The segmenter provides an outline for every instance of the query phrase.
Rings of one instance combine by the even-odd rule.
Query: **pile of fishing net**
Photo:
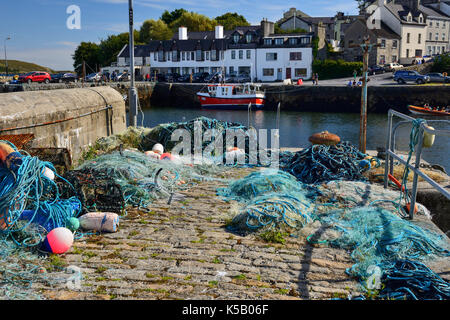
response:
[[[295,153],[287,152],[280,154],[280,167],[284,170],[295,176],[299,181],[310,184],[332,181],[333,180],[366,180],[363,174],[368,162],[363,160],[368,156],[361,152],[350,143],[345,141],[334,145],[321,145],[315,144],[305,149]]]
[[[252,173],[248,176],[244,178],[233,182],[226,188],[217,189],[217,194],[225,199],[238,201],[241,205],[241,210],[233,219],[231,225],[234,231],[244,233],[251,231],[262,231],[274,229],[279,230],[287,228],[292,228],[296,229],[300,228],[314,220],[312,201],[307,197],[311,197],[315,191],[302,183],[297,181],[296,178],[289,174],[278,170],[267,169]]]
[[[239,123],[222,121],[205,117],[202,116],[185,122],[175,122],[158,125],[145,135],[143,137],[140,146],[140,150],[151,150],[151,147],[156,143],[162,144],[166,150],[170,151],[179,141],[172,141],[172,135],[176,130],[181,129],[189,131],[191,140],[191,152],[194,153],[194,135],[196,131],[196,124],[197,126],[197,132],[201,132],[200,139],[203,138],[203,133],[207,130],[214,130],[217,135],[216,140],[220,136],[225,146],[226,138],[226,130],[242,130],[247,131],[246,127]],[[202,150],[211,142],[204,142],[201,140]]]
[[[122,213],[128,205],[144,209],[157,199],[165,198],[170,199],[173,194],[179,191],[188,189],[200,181],[207,179],[212,179],[215,174],[221,172],[220,168],[214,165],[203,164],[193,166],[188,159],[178,158],[178,161],[172,160],[161,160],[150,157],[136,150],[122,150],[101,155],[92,160],[86,161],[74,170],[67,172],[64,177],[74,186],[75,193],[71,187],[64,190],[68,195],[77,196],[82,202],[84,209]]]
[[[414,299],[418,297],[428,299],[450,299],[450,284],[429,269],[425,267],[423,263],[437,258],[450,256],[449,245],[444,236],[420,227],[412,222],[403,219],[391,212],[381,208],[373,207],[360,207],[350,210],[334,210],[325,215],[320,216],[321,223],[340,232],[340,236],[330,241],[330,245],[351,251],[351,256],[355,263],[352,267],[348,269],[347,273],[359,279],[365,288],[373,289],[370,282],[375,277],[374,270],[379,270],[380,285],[378,286],[380,298],[405,299]],[[413,271],[417,269],[417,274]]]
[[[0,141],[2,151],[11,150],[5,160],[0,161],[0,254],[2,258],[0,265],[0,296],[16,299],[34,299],[39,297],[30,289],[33,283],[48,280],[46,275],[41,275],[38,271],[43,263],[38,255],[41,251],[41,245],[50,231],[59,227],[71,227],[71,218],[77,217],[81,211],[81,203],[76,197],[62,198],[56,180],[61,179],[61,183],[67,183],[57,175],[54,166],[49,162],[42,161],[18,150],[14,145],[7,141]]]

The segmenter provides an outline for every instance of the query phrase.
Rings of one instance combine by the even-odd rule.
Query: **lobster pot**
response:
[[[119,224],[119,217],[116,213],[104,212],[91,212],[79,217],[80,227],[86,230],[92,230],[106,232],[116,232]]]

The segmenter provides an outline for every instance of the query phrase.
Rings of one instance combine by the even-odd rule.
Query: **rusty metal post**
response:
[[[367,76],[368,70],[368,61],[370,46],[368,37],[361,46],[363,53],[363,75],[361,99],[360,127],[359,145],[359,149],[362,153],[366,153],[366,146],[367,124],[367,80],[368,80]]]

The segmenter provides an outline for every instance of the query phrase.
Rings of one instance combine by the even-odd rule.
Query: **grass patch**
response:
[[[288,236],[288,233],[283,233],[279,231],[268,230],[258,235],[259,238],[266,242],[272,243],[276,243],[285,244],[286,240],[285,237]]]
[[[286,295],[289,293],[289,289],[278,289],[274,290],[274,292],[275,294]]]
[[[209,281],[208,286],[212,288],[213,287],[217,286],[218,285],[218,281]]]
[[[242,281],[247,279],[246,275],[244,274],[240,274],[238,275],[233,277],[233,279],[234,279]]]
[[[217,257],[215,257],[212,261],[212,263],[219,264],[223,262]]]

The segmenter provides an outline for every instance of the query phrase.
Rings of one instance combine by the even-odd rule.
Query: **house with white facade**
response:
[[[221,71],[226,74],[247,74],[255,81],[274,81],[286,79],[311,78],[312,69],[312,32],[287,34],[274,34],[274,22],[263,20],[259,26],[238,27],[233,30],[224,30],[222,26],[216,26],[214,31],[198,32],[189,32],[186,27],[181,27],[171,40],[157,41],[152,41],[147,45],[135,47],[135,57],[140,74],[144,72],[155,73],[177,73],[181,75],[202,72],[207,72],[211,74]],[[128,44],[119,52],[117,66],[122,67],[129,66],[129,53]]]
[[[449,16],[439,9],[428,3],[439,0],[399,0],[377,0],[365,8],[367,28],[372,29],[380,29],[381,24],[383,23],[400,36],[399,53],[399,62],[403,64],[411,64],[427,55],[440,54],[449,50]]]

